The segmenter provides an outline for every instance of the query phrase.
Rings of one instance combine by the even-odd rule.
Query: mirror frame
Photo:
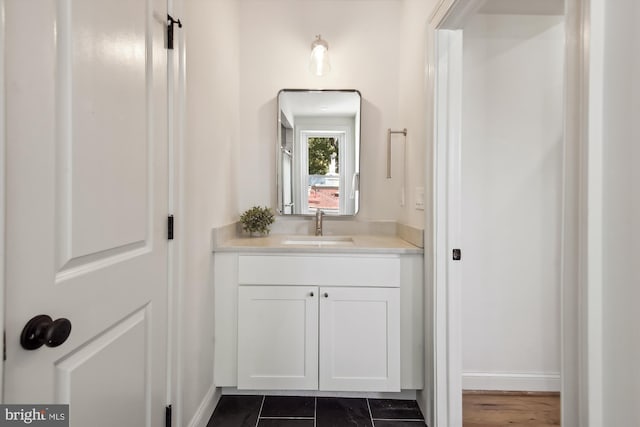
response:
[[[280,96],[284,93],[288,92],[307,93],[348,93],[357,94],[359,98],[359,103],[358,107],[359,115],[357,126],[358,131],[357,140],[357,147],[358,159],[357,163],[358,167],[355,172],[357,175],[357,181],[356,186],[358,207],[353,214],[338,214],[326,212],[326,216],[348,218],[355,217],[358,213],[360,209],[360,157],[362,146],[361,138],[362,132],[362,95],[360,91],[355,89],[285,89],[280,90],[277,95],[277,107],[276,112],[277,116],[276,145],[276,211],[279,216],[288,217],[310,217],[315,214],[309,213],[283,213],[283,200],[281,179],[282,173],[281,138],[281,131],[282,125]]]

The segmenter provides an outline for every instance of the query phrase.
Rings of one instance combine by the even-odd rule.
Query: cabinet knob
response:
[[[310,294],[310,297],[314,297],[314,292],[310,292],[309,296]]]
[[[324,295],[325,298],[328,298],[329,294],[325,292]]]

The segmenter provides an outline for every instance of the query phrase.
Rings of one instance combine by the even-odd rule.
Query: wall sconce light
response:
[[[316,35],[316,40],[314,40],[311,45],[311,57],[309,66],[309,70],[315,75],[320,76],[327,74],[331,70],[331,66],[329,62],[328,51],[328,43],[322,39],[320,35]]]

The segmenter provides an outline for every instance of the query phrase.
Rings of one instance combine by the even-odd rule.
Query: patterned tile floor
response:
[[[207,427],[415,427],[424,426],[424,419],[415,401],[409,400],[310,397],[225,395],[221,398]]]

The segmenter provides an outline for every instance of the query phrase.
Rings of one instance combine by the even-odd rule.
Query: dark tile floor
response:
[[[417,427],[424,426],[424,419],[415,401],[381,399],[269,396],[223,395],[206,427]]]

